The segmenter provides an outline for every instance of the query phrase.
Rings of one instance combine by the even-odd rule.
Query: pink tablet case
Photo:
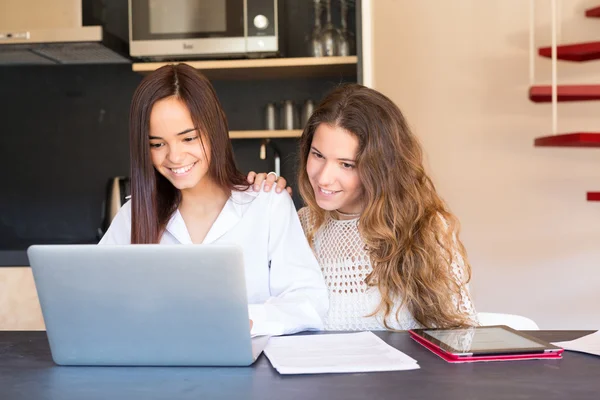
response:
[[[542,359],[561,359],[564,350],[561,350],[554,353],[544,353],[524,354],[504,355],[482,356],[459,357],[448,353],[443,350],[437,345],[409,330],[409,334],[414,340],[446,361],[452,363],[480,362],[481,361],[502,361],[519,360]]]

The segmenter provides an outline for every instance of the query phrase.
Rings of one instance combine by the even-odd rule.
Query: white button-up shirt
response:
[[[322,330],[324,317],[328,309],[328,293],[317,261],[305,237],[292,201],[288,193],[278,194],[274,192],[255,192],[251,190],[243,192],[234,190],[202,243],[237,244],[243,248],[250,318],[253,322],[252,335],[281,335],[307,330]],[[131,202],[126,202],[116,216],[99,244],[130,244],[131,226]],[[193,244],[181,214],[178,209],[172,216],[160,241],[161,244]]]

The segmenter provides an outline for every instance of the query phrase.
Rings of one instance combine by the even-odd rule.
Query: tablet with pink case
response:
[[[485,361],[502,361],[540,359],[561,359],[564,350],[547,342],[541,340],[503,325],[496,326],[464,328],[456,329],[417,329],[409,330],[409,333],[414,340],[446,361],[453,363],[461,363]]]

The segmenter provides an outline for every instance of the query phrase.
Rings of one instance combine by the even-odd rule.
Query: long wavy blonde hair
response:
[[[464,286],[470,280],[471,270],[464,247],[458,238],[459,226],[457,219],[450,213],[424,169],[421,147],[398,107],[383,94],[358,84],[349,84],[337,88],[322,101],[310,118],[302,134],[299,177],[299,189],[315,223],[307,236],[311,244],[319,229],[330,215],[318,206],[306,170],[306,165],[315,131],[321,123],[341,128],[355,135],[360,142],[356,160],[357,170],[364,190],[364,208],[358,221],[359,232],[369,254],[374,269],[365,282],[371,286],[377,286],[381,294],[381,303],[371,315],[383,313],[385,327],[390,329],[389,318],[398,319],[398,313],[405,306],[419,324],[425,327],[463,327],[473,325],[467,312],[461,309],[460,305],[466,293]],[[464,262],[464,274],[453,273],[452,262]],[[400,307],[394,307],[399,301]]]

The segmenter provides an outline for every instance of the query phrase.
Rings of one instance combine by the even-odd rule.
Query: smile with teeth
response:
[[[177,168],[169,168],[173,173],[177,175],[181,175],[186,173],[194,167],[197,162],[195,162],[193,163],[183,167]]]
[[[319,186],[319,190],[322,194],[327,195],[333,195],[341,191],[334,191],[326,190],[320,187]]]

